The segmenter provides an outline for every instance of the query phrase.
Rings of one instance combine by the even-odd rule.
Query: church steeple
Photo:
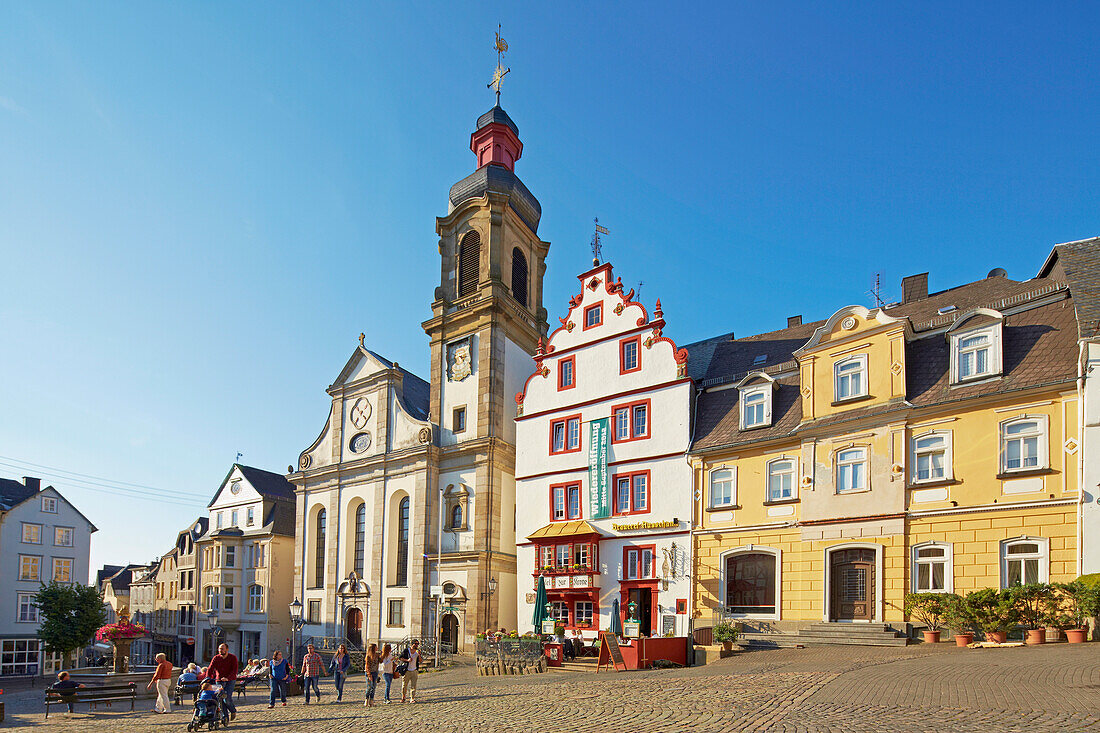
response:
[[[490,164],[500,165],[510,171],[514,171],[514,163],[521,157],[523,146],[518,135],[518,128],[504,110],[498,105],[479,117],[477,123],[477,128],[471,135],[470,149],[477,157],[479,167]]]

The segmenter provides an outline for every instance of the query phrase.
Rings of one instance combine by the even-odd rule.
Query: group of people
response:
[[[391,689],[394,678],[402,678],[402,703],[408,701],[415,703],[421,659],[418,640],[413,640],[409,646],[395,657],[392,645],[385,643],[380,650],[377,644],[372,643],[367,648],[364,659],[364,670],[367,684],[364,705],[370,707],[375,705],[376,690],[380,681],[386,682],[382,703],[391,703]],[[305,697],[305,704],[310,704],[311,689],[318,703],[321,698],[319,680],[325,668],[323,660],[310,643],[302,662],[301,683]],[[345,645],[340,643],[328,666],[328,670],[333,676],[338,702],[342,702],[343,690],[351,665],[351,658]],[[268,707],[273,709],[277,697],[286,705],[286,684],[290,678],[281,679],[272,671],[271,694]]]
[[[563,657],[567,660],[575,660],[577,656],[585,653],[587,645],[579,630],[573,629],[566,633],[557,634],[556,641],[563,646]]]

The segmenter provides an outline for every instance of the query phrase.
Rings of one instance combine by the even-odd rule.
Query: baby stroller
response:
[[[224,728],[228,727],[229,719],[229,707],[225,704],[226,696],[225,690],[219,689],[215,700],[206,700],[196,699],[193,717],[187,727],[187,731],[197,731],[205,724],[209,730],[216,730],[220,727]]]

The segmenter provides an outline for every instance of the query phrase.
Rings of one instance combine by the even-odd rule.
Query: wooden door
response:
[[[871,549],[857,548],[832,552],[830,575],[831,597],[831,619],[839,621],[856,620],[872,620],[874,614],[875,594],[875,551]]]

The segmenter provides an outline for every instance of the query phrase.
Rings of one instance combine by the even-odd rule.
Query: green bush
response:
[[[1038,629],[1043,628],[1053,620],[1051,611],[1054,593],[1051,585],[1044,583],[1033,583],[1011,587],[1007,592],[1017,612],[1018,618],[1027,629]]]
[[[1085,628],[1087,619],[1100,613],[1100,584],[1089,584],[1080,579],[1067,583],[1052,583],[1052,596],[1049,607],[1050,622],[1059,628],[1066,629]]]
[[[720,643],[733,642],[738,638],[739,633],[735,624],[728,622],[722,622],[713,627],[712,632],[713,640]]]
[[[941,593],[909,593],[904,596],[904,612],[930,631],[939,631],[944,624],[952,604],[953,594]]]
[[[988,588],[971,592],[965,596],[964,601],[975,625],[985,632],[995,632],[1006,631],[1018,621],[1019,614],[1015,604],[1009,592]]]
[[[944,623],[956,634],[970,633],[977,625],[974,613],[963,597],[955,594],[950,594],[948,601],[948,607],[944,617]]]

